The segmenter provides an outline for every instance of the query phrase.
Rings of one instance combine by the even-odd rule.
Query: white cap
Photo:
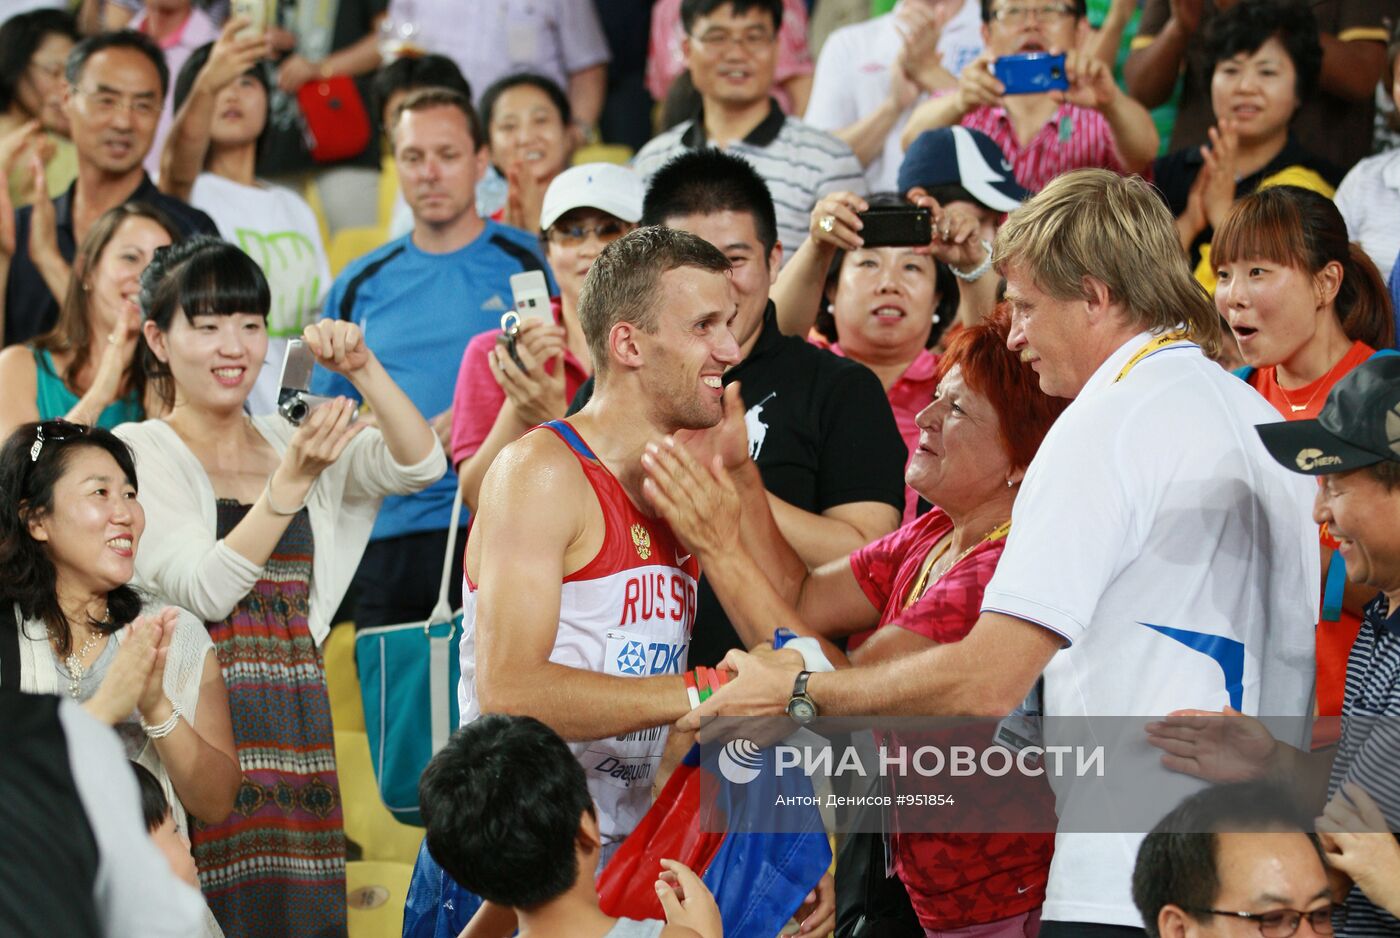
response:
[[[564,214],[577,208],[593,208],[607,213],[625,222],[636,223],[641,218],[644,194],[644,186],[639,176],[630,168],[615,164],[598,162],[574,166],[563,171],[550,183],[543,197],[540,221],[541,229],[547,230]]]

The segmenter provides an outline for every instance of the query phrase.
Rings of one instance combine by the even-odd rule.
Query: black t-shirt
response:
[[[0,808],[0,926],[0,934],[22,938],[30,936],[95,935],[102,933],[93,894],[99,863],[97,843],[74,780],[66,736],[58,712],[60,697],[20,693],[16,689],[0,687]],[[0,654],[13,654],[12,645],[0,639]],[[7,621],[0,628],[9,627],[8,639],[13,637],[13,626]]]
[[[835,506],[858,502],[880,502],[904,511],[903,470],[909,455],[897,428],[888,399],[876,375],[861,364],[816,347],[797,337],[781,335],[770,301],[759,338],[747,358],[724,375],[724,383],[740,380],[751,452],[768,492],[804,511],[818,514]],[[697,618],[689,652],[690,664],[714,666],[741,641],[703,575],[698,592]],[[578,411],[592,395],[592,379],[579,388],[569,412]]]
[[[1153,182],[1174,217],[1179,216],[1185,209],[1191,188],[1201,170],[1204,160],[1199,147],[1188,147],[1157,158],[1152,167]],[[1236,200],[1254,192],[1262,181],[1289,167],[1298,167],[1313,170],[1333,188],[1340,184],[1343,173],[1331,163],[1313,154],[1290,136],[1280,153],[1262,169],[1238,181],[1236,185]],[[1208,225],[1194,241],[1190,253],[1190,263],[1194,269],[1200,258],[1200,247],[1213,241],[1213,229]]]
[[[15,212],[16,252],[11,260],[6,287],[3,346],[24,342],[51,329],[56,322],[59,306],[29,255],[28,244],[32,206],[25,206]],[[199,233],[218,235],[217,227],[205,213],[178,199],[160,192],[144,173],[140,184],[125,201],[147,204],[165,213],[177,225],[184,237]],[[71,265],[77,249],[73,227],[72,206],[77,181],[54,202],[56,221],[56,239],[60,253]]]

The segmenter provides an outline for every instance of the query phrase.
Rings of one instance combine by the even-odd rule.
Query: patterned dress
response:
[[[343,938],[346,934],[345,842],[333,744],[333,733],[323,665],[307,623],[314,540],[306,510],[295,516],[266,564],[260,580],[224,621],[207,623],[227,686],[234,737],[243,778],[233,813],[222,824],[191,823],[193,850],[207,902],[229,938]],[[217,537],[224,538],[245,516],[250,506],[221,498],[217,503]]]

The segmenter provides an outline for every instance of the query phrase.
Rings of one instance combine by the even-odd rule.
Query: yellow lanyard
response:
[[[951,531],[949,538],[938,551],[931,550],[923,563],[919,576],[911,587],[902,609],[907,609],[920,599],[931,585],[930,580],[931,571],[939,559],[946,554],[951,547],[952,540]],[[1004,538],[1008,535],[1012,522],[1008,520],[991,531],[978,542],[959,555],[940,576],[945,575],[972,552],[983,544]]]
[[[1184,346],[1193,344],[1183,340],[1188,339],[1188,334],[1183,332],[1171,332],[1155,337],[1136,351],[1118,373],[1113,382],[1117,383],[1125,378],[1136,365],[1152,354],[1167,347],[1179,344]]]

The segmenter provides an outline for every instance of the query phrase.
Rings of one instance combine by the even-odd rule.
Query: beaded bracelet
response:
[[[166,721],[154,726],[147,724],[144,719],[140,719],[140,727],[150,739],[161,739],[170,735],[175,729],[182,717],[182,711],[180,707],[172,702],[172,713]]]

